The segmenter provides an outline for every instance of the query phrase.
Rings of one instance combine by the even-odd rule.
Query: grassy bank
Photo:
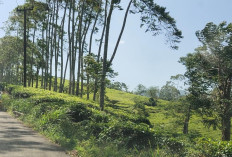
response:
[[[77,152],[77,156],[95,156],[93,157],[103,156],[152,156],[160,154],[166,155],[171,154],[175,154],[177,155],[184,152],[184,149],[181,142],[163,135],[159,132],[155,131],[146,116],[142,115],[135,115],[136,111],[142,113],[141,108],[135,108],[130,112],[115,109],[108,104],[105,112],[100,111],[98,105],[96,103],[65,94],[61,94],[40,89],[30,88],[23,88],[19,86],[9,86],[7,90],[9,94],[5,94],[3,97],[4,106],[9,112],[14,113],[17,111],[19,118],[23,121],[55,142],[66,148],[68,150],[74,150]]]
[[[181,132],[181,126],[175,124],[177,118],[168,115],[171,103],[167,101],[159,100],[155,106],[149,106],[141,103],[142,102],[149,103],[148,98],[110,89],[107,89],[107,97],[105,112],[100,111],[97,103],[66,94],[57,93],[41,89],[29,88],[24,88],[20,86],[8,86],[6,90],[9,93],[2,96],[3,107],[13,114],[15,114],[25,123],[46,136],[53,141],[59,144],[77,156],[86,157],[134,157],[177,156],[205,156],[219,150],[223,153],[225,151],[232,152],[232,150],[225,149],[229,143],[217,143],[217,141],[207,139],[206,133],[210,129],[205,128],[200,122],[199,116],[194,115],[191,122],[189,135],[183,135]],[[210,130],[210,135],[216,140],[219,136],[219,130]],[[212,150],[211,147],[213,142],[214,146]]]

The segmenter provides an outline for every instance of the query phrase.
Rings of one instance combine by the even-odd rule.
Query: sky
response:
[[[143,29],[140,28],[139,16],[135,15],[129,15],[126,27],[123,35],[114,61],[113,62],[113,68],[119,75],[111,81],[117,81],[126,83],[129,87],[130,90],[134,90],[138,84],[142,84],[147,87],[154,86],[162,87],[166,82],[170,80],[170,77],[179,74],[183,74],[185,71],[185,67],[178,62],[179,58],[184,56],[188,53],[194,52],[194,49],[201,45],[195,36],[195,32],[204,28],[207,23],[211,22],[218,24],[224,21],[228,23],[232,23],[232,16],[231,12],[232,8],[232,0],[155,0],[156,4],[166,7],[166,9],[176,21],[177,26],[182,32],[184,37],[179,45],[179,50],[171,50],[168,45],[165,44],[165,35],[153,36],[149,33],[145,33]],[[113,13],[113,21],[111,25],[109,51],[112,52],[122,24],[124,11]],[[8,19],[10,11],[17,7],[17,4],[23,4],[25,0],[0,0],[3,4],[0,4],[0,27],[4,27],[4,22]],[[122,0],[121,4],[124,8],[129,0]],[[0,28],[0,37],[4,36],[4,31]]]

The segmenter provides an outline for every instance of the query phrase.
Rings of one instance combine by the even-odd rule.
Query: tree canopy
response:
[[[210,109],[213,113],[215,110],[220,118],[222,134],[222,140],[230,140],[231,120],[232,111],[231,100],[231,90],[232,68],[232,58],[231,54],[232,34],[232,24],[226,24],[226,22],[223,22],[218,25],[212,23],[208,23],[203,30],[195,32],[197,36],[202,45],[202,46],[196,49],[194,54],[188,54],[187,57],[182,57],[180,60],[181,63],[186,66],[187,71],[186,71],[185,75],[189,80],[189,81],[192,86],[190,89],[191,93],[196,96],[201,96],[205,94],[206,98],[210,96],[212,100],[211,107],[207,107],[206,109]]]

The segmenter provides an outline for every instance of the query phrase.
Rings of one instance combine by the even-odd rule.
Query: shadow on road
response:
[[[46,139],[40,135],[39,135],[33,131],[31,129],[24,126],[19,122],[10,116],[5,112],[0,111],[0,157],[4,156],[14,157],[18,156],[29,157],[67,157],[67,156],[64,152],[64,150],[54,144],[51,143]]]

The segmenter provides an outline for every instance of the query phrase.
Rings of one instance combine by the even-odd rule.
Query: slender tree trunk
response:
[[[42,58],[45,62],[46,59],[44,55],[44,40],[45,42],[44,33],[44,29],[42,29],[42,43],[43,41],[42,46]],[[41,87],[43,87],[44,81],[44,65],[42,65],[41,68],[42,68],[41,81]]]
[[[84,47],[86,38],[89,28],[91,24],[91,20],[90,17],[88,21],[86,21],[86,25],[84,29],[83,36],[84,34],[82,42],[82,48],[81,53],[82,51],[81,56],[81,92],[80,96],[83,97],[84,82],[84,60],[83,62],[84,54]]]
[[[59,4],[60,3],[56,2],[56,11],[55,24],[54,39],[54,45],[55,61],[55,71],[54,86],[54,91],[57,92],[57,85],[58,85],[57,81],[58,65],[59,48],[59,39],[58,41],[58,45],[57,42],[57,28],[58,18],[59,8]]]
[[[111,65],[114,58],[116,54],[120,41],[125,28],[126,23],[130,7],[132,3],[132,0],[130,0],[130,1],[128,5],[127,9],[124,16],[124,19],[120,34],[119,35],[115,48],[112,56],[111,57],[110,61],[108,65],[109,67]]]
[[[70,53],[68,53],[66,61],[65,69],[64,74],[63,82],[62,87],[64,91],[65,79],[66,81],[65,77],[66,79],[66,74],[68,65],[69,57]],[[63,91],[62,90],[62,92],[63,92]]]
[[[47,24],[47,28],[49,29],[46,29],[46,63],[45,72],[45,76],[44,89],[47,89],[48,83],[48,77],[49,73],[48,75],[49,65],[49,57],[50,41],[50,37],[51,25],[50,27],[51,19],[52,19],[50,15],[48,13]]]
[[[61,24],[61,72],[60,83],[60,87],[59,92],[62,93],[63,91],[63,48],[64,44],[63,40],[64,32],[64,24],[66,15],[67,5],[67,1],[66,3],[63,17]]]
[[[37,64],[36,77],[36,88],[38,88],[39,76],[39,66]]]
[[[72,17],[71,19],[72,14],[73,4],[72,5],[73,1],[71,0],[70,3],[69,15],[68,24],[68,33],[69,49],[69,55],[70,53],[69,58],[70,62],[68,63],[70,64],[69,67],[70,67],[69,70],[70,68],[69,77],[69,94],[71,94],[72,84],[73,79],[72,74],[73,74],[72,65],[72,55],[73,57],[72,52],[72,42],[71,37],[72,39],[71,30],[71,21]]]
[[[34,78],[33,71],[34,57],[34,53],[32,50],[32,54],[31,65],[31,78],[32,88],[34,85]],[[37,21],[35,21],[35,26],[33,34],[33,46],[35,43],[35,39],[36,33],[37,27],[36,29],[37,25]]]
[[[107,58],[108,48],[109,36],[110,26],[111,18],[114,6],[113,1],[114,0],[112,0],[110,6],[109,14],[108,15],[106,25],[105,44],[104,47],[103,62],[102,73],[100,85],[100,108],[103,112],[104,108],[104,104],[105,90],[105,82],[107,67]]]
[[[125,27],[127,18],[129,11],[130,5],[131,7],[132,0],[130,0],[125,14],[122,28],[118,38],[118,40],[116,44],[115,49],[112,56],[110,61],[107,66],[107,55],[108,51],[109,33],[110,28],[111,16],[113,11],[114,3],[113,5],[113,0],[111,0],[111,4],[108,17],[107,18],[106,28],[105,43],[104,51],[103,62],[103,67],[101,81],[100,102],[100,106],[101,110],[104,110],[104,106],[105,88],[105,84],[106,72],[107,72],[110,65],[111,65],[117,50],[119,43]]]
[[[52,86],[52,69],[53,65],[52,67],[53,61],[53,57],[54,53],[53,55],[54,51],[54,42],[51,38],[50,43],[50,72],[49,77],[50,75],[49,80],[49,90],[51,90]],[[56,6],[55,8],[55,1],[53,5],[52,21],[52,26],[51,37],[55,36],[54,35],[54,29],[55,15]]]
[[[104,24],[101,37],[100,40],[97,59],[98,64],[100,61],[101,50],[103,42],[103,40],[105,33],[106,26],[107,16],[107,3],[105,3],[105,17]],[[96,76],[94,86],[93,101],[96,101],[96,96],[98,89],[98,84],[99,76],[98,71],[95,72]]]
[[[72,48],[71,52],[72,50],[72,81],[73,79],[72,84],[72,93],[74,96],[75,90],[75,62],[76,60],[75,49],[74,45],[75,47],[75,40],[74,42],[75,36],[75,0],[73,0],[73,5],[72,20],[72,36],[71,40],[72,44],[71,50]],[[71,60],[70,61],[71,63]]]
[[[16,72],[17,80],[17,84],[20,84],[20,78],[19,80],[20,77],[20,73],[19,75],[20,69],[19,70],[20,63],[20,59],[19,61],[20,55],[20,50],[18,45],[19,43],[18,38],[19,40],[18,34],[18,30],[17,32],[17,44],[16,42],[17,46],[18,55],[17,68]],[[3,76],[2,74],[1,76],[2,72],[0,72],[0,83],[1,81],[1,80]]]
[[[79,93],[80,86],[79,88],[80,84],[80,80],[81,64],[81,57],[82,53],[81,55],[82,51],[81,53],[82,47],[82,22],[84,10],[84,2],[83,0],[81,7],[80,11],[81,10],[80,12],[79,10],[79,16],[78,14],[79,18],[78,33],[79,39],[78,37],[79,42],[78,40],[79,44],[79,49],[78,47],[79,51],[78,62],[77,77],[76,93],[77,96],[79,96],[80,92]]]
[[[188,111],[187,111],[184,123],[183,132],[183,134],[188,134],[188,132],[190,117],[191,108],[189,105]]]
[[[100,13],[100,8],[95,19],[92,29],[90,36],[89,49],[89,56],[91,54],[92,48],[92,40],[94,32],[98,19],[98,17]],[[87,88],[87,100],[89,100],[90,88],[89,89],[90,84],[89,86],[90,78],[89,74],[87,74],[87,86],[86,84]]]

